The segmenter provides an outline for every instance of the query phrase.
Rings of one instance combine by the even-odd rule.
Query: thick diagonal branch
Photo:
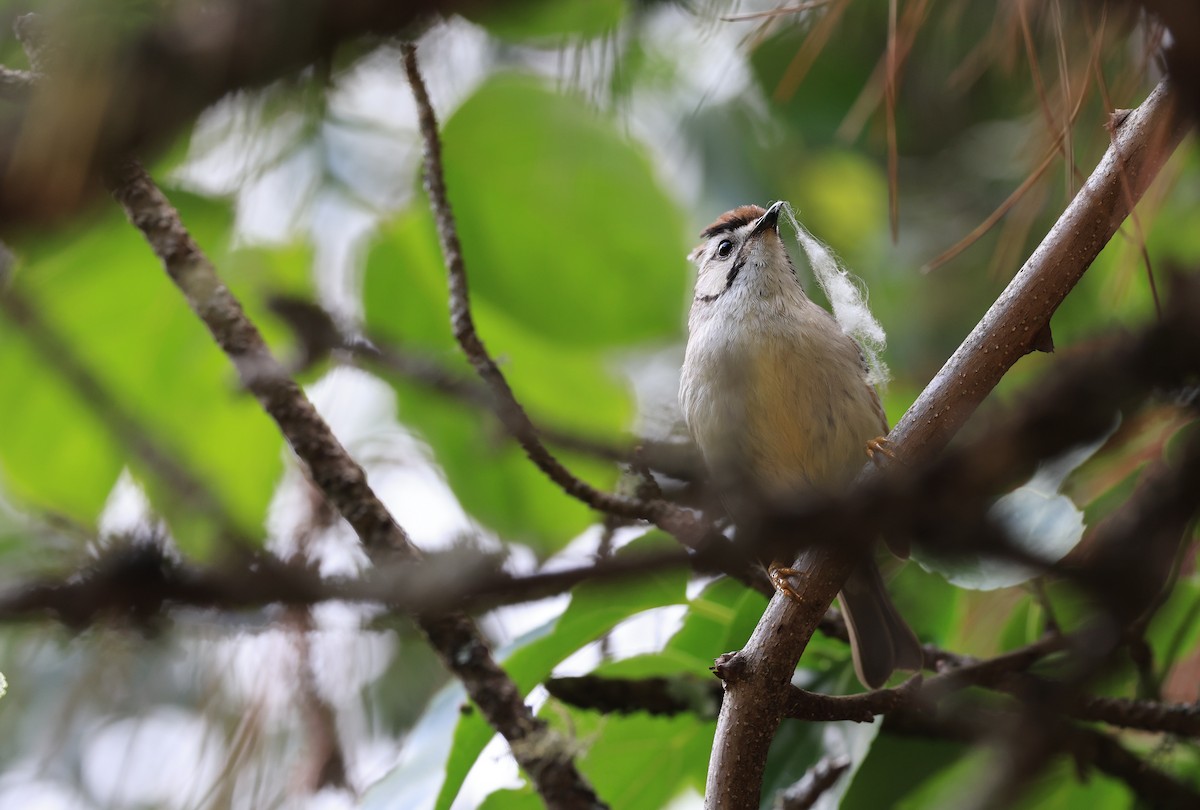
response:
[[[298,457],[304,462],[314,483],[355,531],[368,550],[379,559],[394,555],[415,556],[419,553],[367,483],[365,472],[348,454],[302,391],[271,353],[261,335],[184,226],[173,207],[138,163],[126,160],[110,177],[111,190],[131,221],[142,232],[169,275],[234,364],[242,384],[253,393],[278,426]],[[603,807],[547,724],[533,716],[514,681],[496,664],[481,633],[469,618],[461,614],[423,615],[417,621],[449,669],[458,676],[489,722],[508,742],[518,763],[524,768],[549,806],[566,808]]]
[[[950,440],[1018,359],[1035,350],[1054,313],[1122,224],[1188,129],[1188,122],[1167,80],[1163,80],[1137,109],[1129,112],[1114,129],[1112,144],[1075,198],[999,297],[893,429],[890,437],[899,455],[911,461],[936,455]]]
[[[890,436],[900,457],[911,460],[931,457],[944,446],[1013,364],[1032,349],[1061,302],[1114,233],[1183,136],[1187,125],[1165,81],[1115,129],[1113,142],[1092,175],[1046,238],[977,326],[901,420]],[[798,589],[799,600],[775,595],[739,658],[736,678],[728,681],[709,768],[706,798],[707,808],[749,807],[758,804],[767,751],[776,731],[794,668],[817,625],[856,562],[851,550],[827,545],[805,551],[792,567],[807,572]]]

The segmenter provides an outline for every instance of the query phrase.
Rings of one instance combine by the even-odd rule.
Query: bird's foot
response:
[[[797,602],[803,602],[802,597],[789,580],[790,577],[803,575],[807,573],[799,569],[783,566],[773,562],[768,568],[768,575],[776,590]]]
[[[898,461],[898,457],[893,448],[892,442],[885,436],[880,436],[867,441],[865,447],[866,453],[870,459],[876,466],[883,467],[885,462],[879,456],[885,456],[892,461]]]

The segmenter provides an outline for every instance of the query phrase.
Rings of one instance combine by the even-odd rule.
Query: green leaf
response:
[[[611,347],[680,336],[689,273],[685,262],[684,221],[677,207],[657,185],[647,157],[580,97],[550,91],[540,79],[510,73],[489,79],[445,124],[444,139],[446,177],[474,293],[531,331],[571,345]]]
[[[641,655],[602,664],[596,669],[596,674],[609,677],[636,678],[683,675],[698,676],[708,681],[713,677],[709,671],[716,656],[742,648],[766,606],[766,598],[733,579],[723,577],[712,583],[690,601],[681,626],[660,652]]]
[[[1154,652],[1154,659],[1164,674],[1181,661],[1186,661],[1200,643],[1200,576],[1193,573],[1180,576],[1165,602],[1155,613],[1147,629],[1146,637]]]
[[[371,335],[403,346],[442,354],[447,362],[458,362],[461,369],[466,370],[467,364],[460,358],[450,326],[448,283],[432,217],[426,204],[418,203],[381,228],[374,240],[367,257],[364,274],[364,312],[366,324]]]
[[[1024,596],[1018,601],[999,638],[1001,649],[1010,650],[1035,642],[1042,636],[1045,625],[1045,612],[1039,603],[1029,596]]]
[[[478,810],[544,810],[545,805],[532,787],[528,786],[520,789],[499,790],[492,793],[480,804]]]
[[[0,318],[0,381],[0,419],[6,427],[4,439],[0,444],[0,476],[5,492],[17,504],[62,514],[78,522],[91,525],[100,512],[125,461],[122,452],[86,402],[48,368],[44,359],[31,348],[24,335],[8,320]]]
[[[1122,783],[1097,774],[1082,782],[1072,762],[1060,757],[1034,781],[1022,799],[1014,807],[1032,810],[1116,810],[1135,806],[1134,797]],[[955,807],[977,799],[982,788],[994,773],[997,766],[995,752],[989,748],[976,748],[933,774],[921,785],[901,797],[896,794],[885,804],[905,810],[920,810],[931,807]],[[905,785],[907,773],[923,774],[929,772],[918,763],[912,763],[913,771],[902,770],[909,760],[901,756],[896,770],[888,768],[878,776],[884,786],[890,778],[900,779]],[[860,804],[855,807],[873,807],[879,804]]]
[[[896,806],[909,794],[954,765],[967,750],[967,746],[956,742],[881,734],[875,740],[871,750],[845,795],[841,806],[842,810],[871,810],[875,808]],[[952,806],[931,804],[917,806],[909,802],[905,806],[923,807]]]
[[[644,611],[685,601],[686,571],[675,570],[615,584],[586,584],[574,589],[569,606],[552,626],[518,642],[518,647],[503,662],[504,668],[524,695],[548,676],[554,667],[576,651],[610,630],[620,622]],[[462,717],[456,730],[454,744],[446,769],[446,777],[436,805],[439,810],[448,810],[467,774],[494,733],[477,710]],[[619,556],[674,545],[675,541],[658,531],[652,531],[620,550]]]
[[[557,724],[561,733],[570,734],[584,750],[577,763],[601,798],[614,808],[625,810],[658,810],[665,807],[689,785],[702,787],[716,722],[700,720],[687,714],[670,717],[655,717],[643,714],[606,716],[557,706],[545,713],[551,718],[560,717],[564,711],[569,714],[570,725]]]
[[[1095,454],[1119,426],[1118,421],[1106,435],[1090,443],[1076,447],[1056,458],[1041,464],[1029,481],[996,501],[989,511],[989,516],[1004,525],[1012,542],[1019,548],[1050,564],[1061,560],[1077,546],[1084,534],[1083,514],[1070,498],[1059,493],[1067,476]],[[1038,575],[1037,570],[1004,558],[976,555],[954,558],[923,554],[918,550],[914,558],[924,569],[940,574],[957,587],[978,590],[993,590],[1023,584]]]
[[[139,235],[115,209],[67,241],[58,234],[28,237],[14,245],[22,261],[14,283],[103,387],[155,442],[210,488],[245,535],[261,536],[266,509],[282,466],[280,434],[254,399],[240,390],[232,367]],[[5,350],[0,356],[0,380],[22,380],[22,385],[6,385],[0,395],[0,423],[19,427],[0,447],[5,485],[14,497],[35,507],[61,511],[84,524],[94,522],[121,468],[128,464],[185,551],[202,556],[212,549],[218,522],[186,505],[152,468],[117,443],[106,423],[93,416],[94,405],[65,383],[60,370],[9,323],[2,324]],[[227,205],[175,191],[170,195],[190,231],[220,269],[233,220]],[[247,303],[251,316],[262,310],[252,294]]]
[[[709,668],[716,657],[724,653],[740,649],[750,636],[767,605],[767,597],[728,577],[722,577],[709,585],[689,603],[688,612],[680,629],[666,645],[662,655],[679,658],[690,666]]]
[[[888,588],[901,614],[920,639],[943,645],[950,639],[961,619],[960,601],[961,591],[948,583],[941,577],[923,570],[919,565],[904,565],[897,575],[888,581]]]
[[[487,28],[494,35],[507,40],[541,42],[557,48],[565,37],[595,37],[612,31],[624,16],[626,11],[626,0],[526,0],[521,3],[505,5],[502,9],[490,9],[485,5],[480,10],[465,12],[467,17]]]

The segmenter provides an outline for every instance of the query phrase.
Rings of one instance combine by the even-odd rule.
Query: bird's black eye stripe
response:
[[[732,285],[747,261],[743,259],[740,261],[735,261],[727,275],[725,285],[725,290],[728,290]]]
[[[731,240],[725,239],[720,242],[717,248],[716,255],[720,258],[725,258],[729,256],[732,250],[733,245]]]

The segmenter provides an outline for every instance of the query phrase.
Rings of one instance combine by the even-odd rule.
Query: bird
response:
[[[698,269],[688,321],[688,339],[680,379],[679,400],[687,428],[701,452],[711,480],[734,524],[752,524],[754,510],[765,504],[783,505],[807,495],[835,492],[848,486],[871,453],[892,454],[882,437],[887,434],[887,420],[859,345],[844,332],[832,315],[807,296],[778,230],[783,201],[766,208],[747,204],[726,212],[701,233],[702,243],[688,256]],[[920,642],[894,606],[872,554],[867,553],[856,565],[839,594],[849,634],[856,677],[868,688],[881,687],[896,669],[920,669],[924,660]],[[785,595],[797,596],[786,580],[792,572],[772,560],[772,580]]]

